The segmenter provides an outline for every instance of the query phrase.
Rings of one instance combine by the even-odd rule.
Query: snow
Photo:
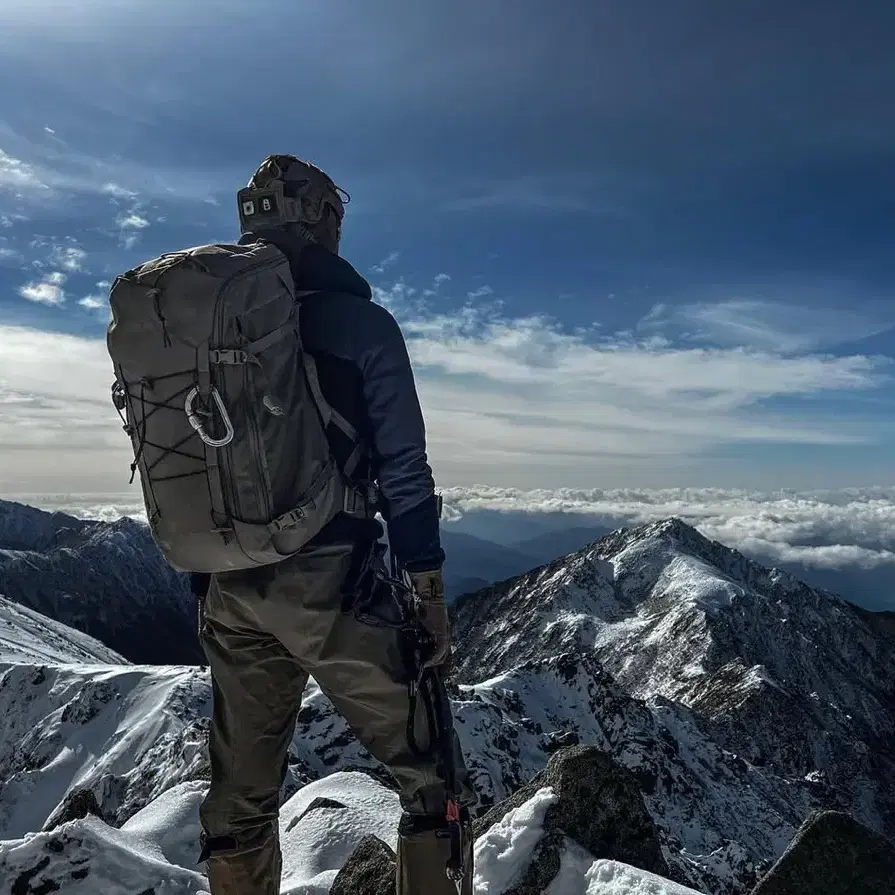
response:
[[[526,802],[509,812],[476,841],[474,849],[474,895],[502,895],[520,882],[536,853],[544,832],[544,822],[547,811],[557,800],[551,787],[542,787]],[[682,886],[641,869],[611,860],[597,860],[576,842],[566,838],[560,860],[560,867],[556,876],[545,891],[543,895],[703,895],[696,890]]]
[[[199,806],[207,791],[207,784],[202,781],[187,781],[171,787],[122,825],[121,830],[146,843],[152,851],[172,864],[188,869],[199,870],[196,860],[199,853],[198,845],[201,829],[199,818]]]
[[[572,839],[566,838],[560,858],[560,866],[556,876],[543,895],[586,895],[586,876],[594,862],[593,856],[585,849]]]
[[[150,844],[124,831],[114,829],[92,816],[71,823],[56,831],[28,836],[18,840],[0,842],[0,879],[5,891],[38,892],[55,892],[62,895],[133,895],[138,892],[153,892],[157,895],[197,895],[208,892],[208,882],[201,874],[171,865]]]
[[[17,664],[95,663],[128,664],[126,659],[97,640],[24,606],[0,596],[0,669],[6,666]]]
[[[787,579],[785,605],[773,574],[677,525],[622,534],[488,593],[488,603],[473,598],[459,608],[458,649],[462,683],[454,706],[459,735],[477,786],[488,802],[501,799],[540,772],[557,743],[576,739],[601,748],[638,777],[668,864],[693,890],[619,863],[596,859],[569,839],[562,852],[560,871],[544,895],[694,895],[698,889],[720,895],[749,890],[752,879],[780,854],[817,799],[837,798],[872,826],[882,827],[895,791],[891,762],[869,771],[863,760],[868,744],[892,736],[892,718],[879,706],[895,675],[892,653],[859,615]],[[211,693],[207,671],[196,667],[131,665],[101,643],[0,597],[0,839],[0,891],[38,890],[64,895],[205,892],[208,884],[197,870],[198,810],[209,777],[205,740]],[[394,848],[400,808],[396,794],[361,772],[376,765],[313,680],[305,691],[289,762],[281,829],[284,858],[283,895],[323,895],[362,836],[373,832]],[[506,895],[539,851],[552,792],[546,788],[487,832],[476,842],[476,895]],[[103,530],[68,535],[56,519],[45,534],[23,525],[34,549],[50,549],[61,564],[69,539],[111,552],[121,533]],[[85,788],[95,794],[103,817],[74,821],[44,834],[66,795]],[[37,553],[3,560],[37,596],[49,571],[25,566]],[[65,587],[67,566],[54,563],[51,583]],[[105,608],[106,594],[98,592],[88,611]],[[139,576],[141,570],[121,555],[119,565]]]
[[[530,863],[535,850],[544,833],[543,825],[547,809],[557,801],[551,787],[540,788],[526,803],[509,812],[496,824],[476,841],[474,849],[474,895],[500,895],[519,881]]]
[[[398,795],[361,772],[340,772],[305,786],[282,807],[280,815],[280,831],[284,865],[281,895],[323,895],[328,892],[339,870],[366,834],[376,835],[393,849],[397,849],[397,828],[401,812]],[[328,799],[345,807],[319,807],[308,811],[316,799]]]
[[[67,793],[84,789],[93,790],[106,817],[122,822],[175,784],[203,777],[207,769],[204,740],[210,695],[207,674],[193,667],[67,665],[45,666],[15,665],[0,673],[0,713],[6,721],[0,729],[0,775],[3,797],[0,801],[0,838],[15,838],[42,828]]]
[[[543,895],[703,895],[696,890],[680,885],[641,869],[619,862],[605,859],[597,860],[573,840],[566,839],[557,875],[545,891]]]
[[[586,874],[585,879],[587,887],[581,895],[702,895],[696,890],[682,886],[643,870],[611,860],[601,860],[594,862]],[[561,895],[576,895],[573,890]]]

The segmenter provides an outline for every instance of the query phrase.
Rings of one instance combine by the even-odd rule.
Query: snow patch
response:
[[[507,813],[501,821],[496,824],[476,841],[474,849],[474,895],[501,895],[519,880],[531,861],[535,850],[544,833],[543,825],[547,809],[558,800],[552,789],[546,786],[538,790],[533,797],[517,808]]]
[[[188,781],[176,785],[167,790],[128,820],[121,828],[123,832],[130,834],[146,843],[148,848],[172,864],[188,869],[200,870],[196,860],[199,854],[199,839],[201,832],[199,816],[199,807],[208,787],[204,781]]]
[[[280,814],[280,831],[284,865],[282,895],[326,895],[340,869],[366,834],[376,835],[393,849],[397,849],[397,829],[401,812],[398,795],[364,774],[357,772],[339,772],[305,786],[282,807]],[[323,806],[311,809],[315,800],[325,799],[345,807]]]
[[[0,667],[18,664],[52,664],[75,663],[129,664],[126,659],[94,638],[71,628],[40,613],[0,596]]]
[[[581,895],[702,895],[696,890],[682,886],[643,870],[619,862],[608,860],[598,860],[591,866],[585,877],[586,888]],[[573,895],[573,891],[560,895]]]

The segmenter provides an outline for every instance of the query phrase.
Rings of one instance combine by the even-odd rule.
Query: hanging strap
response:
[[[358,442],[359,434],[356,428],[327,402],[322,392],[316,362],[312,355],[303,351],[303,356],[307,378],[312,395],[317,405],[325,426],[332,424],[338,428],[353,442]]]

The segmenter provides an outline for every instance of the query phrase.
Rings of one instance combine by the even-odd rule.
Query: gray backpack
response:
[[[299,309],[288,259],[270,243],[247,245],[209,245],[160,256],[116,278],[110,296],[112,315],[106,342],[116,371],[112,397],[134,446],[132,475],[139,471],[150,528],[169,564],[182,571],[221,572],[275,563],[297,552],[340,512],[372,515],[372,494],[349,482],[362,452],[356,430],[327,404],[321,392],[313,358],[303,351],[298,326]],[[358,446],[344,471],[337,468],[324,430],[333,422]]]

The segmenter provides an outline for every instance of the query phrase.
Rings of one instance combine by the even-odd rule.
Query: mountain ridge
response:
[[[195,600],[189,589],[188,578],[167,565],[145,524],[126,516],[111,522],[79,519],[62,512],[51,513],[22,504],[0,500],[0,595],[95,638],[134,662],[202,663],[203,659],[196,635]]]
[[[629,693],[654,705],[665,700],[688,707],[707,736],[757,767],[769,767],[786,780],[807,782],[830,804],[850,807],[867,826],[895,836],[895,659],[887,641],[866,619],[866,612],[835,595],[814,590],[785,572],[765,567],[705,537],[676,518],[610,534],[577,553],[457,601],[455,608],[456,675],[468,684],[546,654],[569,653],[597,658]]]

